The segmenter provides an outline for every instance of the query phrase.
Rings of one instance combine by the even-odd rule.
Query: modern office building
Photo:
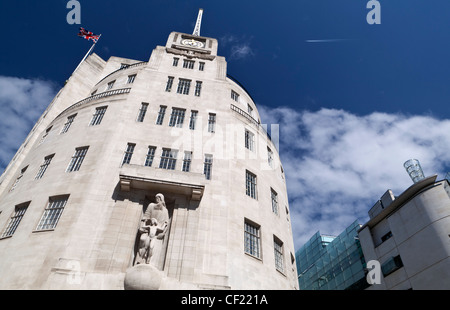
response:
[[[297,275],[285,178],[276,146],[267,135],[254,101],[241,84],[228,76],[226,58],[217,55],[218,41],[213,38],[200,36],[200,17],[193,34],[170,32],[166,45],[155,47],[148,61],[112,57],[106,61],[93,53],[76,69],[37,122],[0,178],[0,289],[298,289]]]
[[[373,261],[377,263],[371,267],[370,276],[374,283],[366,289],[373,290],[404,290],[408,289],[419,290],[429,290],[450,289],[450,185],[448,180],[437,181],[436,176],[415,178],[410,172],[412,178],[415,183],[397,197],[389,189],[369,211],[370,220],[362,226],[358,233],[366,262]]]
[[[299,285],[299,290],[329,290],[364,289],[367,285],[365,271],[366,265],[358,238],[357,232],[361,226],[356,220],[340,234],[336,237],[333,236],[321,235],[319,231],[296,252],[296,260],[298,273]]]

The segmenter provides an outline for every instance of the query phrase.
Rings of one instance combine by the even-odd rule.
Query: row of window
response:
[[[53,229],[55,228],[68,201],[69,195],[50,197],[42,215],[36,227],[35,231],[39,231]],[[245,220],[244,237],[244,248],[246,253],[259,259],[262,259],[261,242],[261,227],[251,221]],[[16,206],[0,238],[12,237],[24,216],[31,202],[27,202]],[[273,242],[276,269],[284,273],[285,269],[284,262],[284,255],[283,242],[274,235]]]
[[[178,94],[189,95],[191,87],[192,80],[187,79],[183,78],[179,78],[176,91]],[[200,97],[203,83],[202,81],[196,81],[194,92],[194,96]],[[165,90],[167,92],[171,92],[173,87],[174,77],[169,75]]]
[[[259,259],[262,259],[261,234],[261,226],[249,220],[245,219],[244,224],[244,251],[248,254]],[[274,235],[273,238],[273,245],[275,262],[275,266],[277,270],[283,273],[285,272],[284,245],[282,241]],[[291,258],[293,262],[293,257],[291,253]]]
[[[34,231],[39,231],[53,229],[55,228],[59,220],[67,202],[69,195],[62,196],[50,197],[48,202],[40,219]],[[16,206],[5,228],[2,233],[1,238],[11,237],[15,232],[18,226],[25,214],[31,202],[27,202]]]
[[[183,68],[190,69],[194,69],[195,65],[195,61],[193,60],[183,59]],[[175,67],[177,67],[179,63],[180,58],[174,56],[172,65]],[[204,71],[205,66],[205,62],[199,62],[198,66],[198,70],[200,71]]]
[[[258,199],[257,188],[257,176],[251,172],[247,170],[246,171],[246,195],[254,199]],[[278,199],[278,195],[276,191],[275,190],[271,188],[271,195],[272,209],[273,213],[277,214],[278,216],[279,212]]]
[[[186,109],[178,108],[172,108],[170,119],[168,125],[172,127],[182,128],[185,120]],[[209,113],[208,118],[208,132],[213,133],[215,132],[216,122],[216,113]],[[167,108],[167,106],[161,105],[157,116],[156,123],[158,126],[163,124]],[[196,129],[196,124],[198,117],[198,111],[192,109],[191,112],[189,122],[189,129],[194,130]],[[143,122],[148,105],[147,103],[142,103],[137,120],[139,122]]]
[[[175,170],[178,156],[178,150],[171,149],[167,148],[162,148],[162,152],[160,157],[160,161],[159,168],[169,170]],[[209,154],[205,154],[204,157],[203,173],[208,181],[211,179],[212,173],[213,156]],[[137,144],[132,143],[128,143],[127,148],[123,155],[122,165],[126,164],[130,164],[136,145]],[[192,152],[190,151],[185,151],[184,154],[181,170],[184,172],[191,172]],[[144,164],[144,166],[151,167],[155,158],[156,148],[155,146],[149,146]]]

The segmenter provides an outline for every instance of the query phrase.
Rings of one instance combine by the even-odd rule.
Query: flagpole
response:
[[[79,64],[74,71],[75,72],[86,59],[92,51],[93,50],[95,46],[98,41],[97,39],[97,41],[93,43],[93,44],[89,50]],[[100,33],[99,38],[100,40],[101,35]]]

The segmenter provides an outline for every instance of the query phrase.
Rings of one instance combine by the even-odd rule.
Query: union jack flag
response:
[[[91,32],[88,31],[81,27],[80,28],[80,33],[79,31],[78,36],[84,38],[88,40],[92,40],[96,44],[100,37],[100,35],[95,35]]]

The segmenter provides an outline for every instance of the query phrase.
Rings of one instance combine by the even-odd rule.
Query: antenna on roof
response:
[[[199,11],[198,16],[194,30],[193,35],[196,36],[200,36],[200,31],[202,19],[203,9],[200,8]]]

